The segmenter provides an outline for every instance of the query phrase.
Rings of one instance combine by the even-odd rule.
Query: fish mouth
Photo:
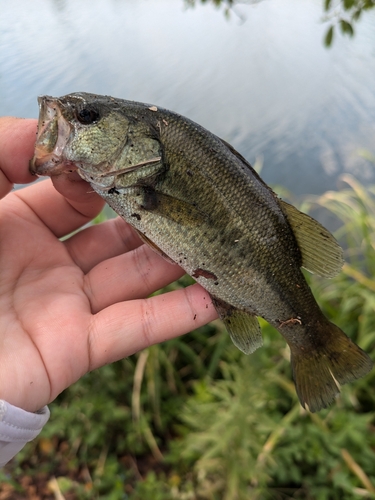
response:
[[[52,176],[61,174],[62,172],[75,170],[78,168],[73,163],[65,158],[63,153],[71,134],[72,128],[68,121],[62,115],[58,99],[47,96],[40,96],[38,100],[40,111],[39,116],[37,137],[34,155],[30,163],[30,172],[35,175],[41,176],[45,175]]]

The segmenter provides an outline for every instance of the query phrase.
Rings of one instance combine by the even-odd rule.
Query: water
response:
[[[263,159],[262,177],[269,183],[283,185],[297,195],[308,193],[317,194],[336,187],[340,174],[349,171],[363,182],[375,182],[375,165],[360,155],[360,150],[375,151],[375,12],[365,13],[353,39],[336,37],[332,50],[325,49],[322,42],[327,26],[322,23],[322,6],[320,0],[265,0],[254,5],[240,4],[227,20],[221,11],[209,5],[187,8],[182,0],[44,0],[0,0],[0,115],[37,117],[36,95],[61,95],[75,91],[95,92],[156,104],[184,114],[230,142],[253,164],[257,158]]]

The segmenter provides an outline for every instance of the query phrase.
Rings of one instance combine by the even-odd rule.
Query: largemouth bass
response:
[[[46,96],[39,98],[40,113],[35,153],[30,169],[35,174],[52,176],[75,169],[109,205],[137,231],[143,240],[157,252],[180,266],[207,290],[235,345],[248,355],[262,345],[262,336],[257,316],[262,317],[279,331],[290,347],[293,376],[301,405],[314,412],[328,406],[339,392],[339,387],[367,374],[373,367],[370,357],[322,314],[301,271],[301,267],[328,279],[337,274],[343,265],[342,250],[331,234],[315,220],[283,201],[267,186],[244,158],[230,145],[194,122],[170,111],[151,105],[85,93],[76,93],[58,98]]]

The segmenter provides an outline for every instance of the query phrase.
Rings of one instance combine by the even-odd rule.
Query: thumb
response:
[[[36,138],[37,124],[37,120],[33,119],[24,119],[8,117],[0,118],[0,198],[2,198],[11,191],[14,183],[18,183],[23,184],[32,182],[35,178],[29,171],[29,161],[33,155],[33,151]]]

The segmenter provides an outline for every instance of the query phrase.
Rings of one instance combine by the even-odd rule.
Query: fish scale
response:
[[[256,312],[274,324],[278,318],[289,317],[297,314],[297,309],[302,315],[303,309],[293,297],[293,310],[287,310],[283,304],[283,315],[278,312],[266,314],[261,307],[256,308],[255,304],[267,304],[270,300],[271,294],[266,292],[267,284],[251,279],[246,281],[246,287],[239,292],[236,279],[247,275],[252,267],[263,267],[266,275],[279,274],[283,267],[300,259],[298,247],[281,211],[278,207],[274,197],[266,200],[272,211],[271,215],[276,219],[277,226],[275,231],[273,226],[264,223],[268,216],[264,208],[263,200],[270,191],[257,178],[251,179],[246,170],[236,168],[236,162],[233,166],[233,154],[214,135],[204,149],[199,147],[202,140],[199,136],[200,129],[194,128],[193,145],[197,144],[199,154],[194,156],[189,148],[184,155],[194,158],[194,164],[186,162],[185,158],[180,159],[179,151],[172,146],[179,143],[188,126],[185,122],[183,127],[170,120],[161,133],[166,149],[171,145],[168,152],[167,161],[176,165],[175,172],[180,172],[188,168],[203,172],[210,186],[215,185],[214,173],[221,183],[217,190],[221,203],[226,205],[226,210],[230,210],[232,216],[226,228],[222,223],[221,212],[214,218],[220,221],[221,227],[210,227],[211,231],[218,239],[222,238],[218,246],[224,250],[212,258],[219,261],[212,267],[214,274],[216,269],[224,266],[237,271],[230,274],[232,279],[230,284],[226,281],[223,287],[227,293],[223,293],[220,298],[252,312]],[[187,180],[180,174],[173,176],[170,183],[165,180],[166,189],[174,189],[173,195],[181,197]],[[286,284],[289,289],[291,283],[304,282],[299,268],[294,265],[294,275],[288,274],[289,283],[283,283],[280,292],[284,295]],[[250,212],[245,195],[251,189],[255,197],[260,200],[257,205],[260,209],[258,214],[253,206]],[[198,202],[203,211],[206,205],[221,208],[218,198],[202,200],[197,196]],[[206,150],[210,154],[214,147],[220,148],[216,163],[207,155]],[[299,292],[305,305],[307,295],[311,295],[307,287],[301,287]],[[208,191],[202,188],[202,178],[193,188],[204,194]],[[249,237],[250,233],[258,233],[256,245],[252,244],[253,238]],[[209,286],[211,293],[218,294],[218,290]],[[221,171],[216,173],[214,165],[220,165]],[[280,245],[281,237],[287,242],[285,246]],[[261,288],[262,300],[258,299],[259,287]],[[237,230],[237,234],[231,235],[235,231],[233,225]],[[273,262],[269,263],[269,254]],[[275,245],[268,245],[271,240]],[[264,295],[269,298],[264,302]],[[281,222],[284,226],[280,232]],[[201,236],[203,241],[207,234]],[[190,189],[189,197],[193,196]],[[258,245],[263,240],[263,246]],[[205,284],[204,278],[200,283]]]
[[[293,377],[301,404],[313,412],[330,405],[339,391],[339,385],[352,381],[367,374],[373,367],[370,357],[323,315],[301,271],[301,267],[329,279],[340,272],[343,263],[342,250],[331,234],[315,220],[277,197],[241,155],[230,145],[191,120],[156,106],[86,93],[76,93],[58,98],[46,96],[39,98],[40,112],[37,141],[31,171],[39,175],[59,175],[74,168],[113,209],[137,230],[144,242],[164,257],[178,264],[207,290],[235,345],[248,355],[263,344],[257,316],[263,317],[281,333],[290,347]]]

